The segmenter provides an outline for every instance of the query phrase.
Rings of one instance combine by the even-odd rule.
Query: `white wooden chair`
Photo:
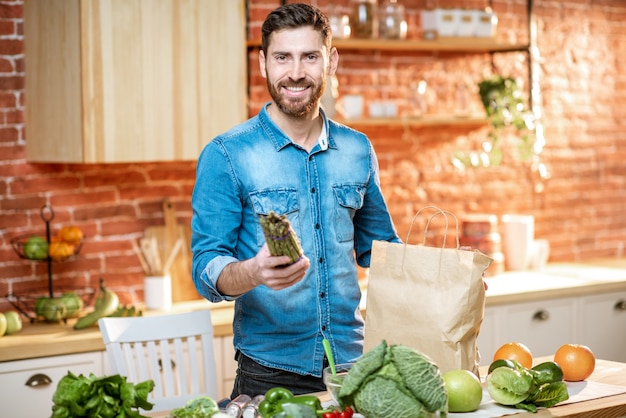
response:
[[[213,329],[210,310],[201,310],[188,313],[151,316],[116,318],[103,318],[98,321],[108,356],[111,374],[126,376],[129,382],[137,383],[150,379],[154,380],[155,386],[148,400],[155,404],[151,412],[170,410],[182,406],[189,400],[202,395],[207,395],[217,400],[217,385],[215,356],[213,346]]]

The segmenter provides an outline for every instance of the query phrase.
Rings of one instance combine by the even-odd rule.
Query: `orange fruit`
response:
[[[65,259],[73,255],[75,250],[75,246],[64,241],[52,241],[49,246],[49,255],[53,260],[60,261]]]
[[[63,226],[58,233],[58,237],[62,240],[74,245],[78,244],[82,241],[83,237],[83,233],[78,227],[74,226]]]
[[[563,379],[566,381],[582,381],[588,378],[594,370],[595,366],[595,356],[589,347],[579,344],[564,344],[555,352],[554,361],[561,367],[563,374]]]
[[[510,342],[501,346],[494,354],[493,361],[500,359],[511,360],[515,360],[519,362],[523,367],[528,368],[532,368],[533,358],[532,354],[528,347],[522,343],[516,342]]]

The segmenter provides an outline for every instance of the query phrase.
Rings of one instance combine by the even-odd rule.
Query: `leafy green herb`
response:
[[[69,372],[60,380],[53,396],[52,418],[68,418],[89,417],[112,418],[147,418],[140,414],[139,409],[151,410],[154,405],[147,400],[149,393],[154,389],[154,382],[150,380],[136,384],[128,382],[125,376],[115,375],[98,377],[93,374],[87,376],[74,374]]]
[[[287,403],[282,405],[282,411],[277,414],[273,415],[272,418],[316,418],[316,412],[310,407],[303,404],[299,404]]]
[[[199,396],[199,397],[189,400],[184,407],[173,409],[170,414],[172,418],[204,418],[209,417],[220,411],[216,401],[210,397],[206,396]]]

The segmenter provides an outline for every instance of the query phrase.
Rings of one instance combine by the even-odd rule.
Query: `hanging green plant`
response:
[[[487,118],[491,126],[487,141],[482,142],[482,152],[457,153],[454,161],[455,165],[470,166],[476,167],[481,166],[498,166],[503,159],[502,140],[504,133],[513,130],[520,141],[517,147],[519,156],[522,161],[529,161],[533,155],[533,148],[535,140],[535,119],[533,113],[526,107],[523,94],[519,89],[514,79],[510,77],[503,77],[498,75],[491,78],[483,80],[478,84],[480,98],[486,112]]]

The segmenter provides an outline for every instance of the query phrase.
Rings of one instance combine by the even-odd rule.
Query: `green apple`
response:
[[[469,371],[464,369],[454,369],[444,372],[443,378],[448,396],[448,408],[449,412],[471,412],[478,409],[482,400],[483,393],[480,381],[476,375]]]
[[[7,328],[7,322],[6,317],[2,314],[0,314],[0,337],[5,335]]]
[[[39,236],[31,236],[24,245],[23,250],[25,256],[29,259],[40,260],[45,260],[48,256],[48,242],[43,238]]]
[[[8,311],[3,314],[7,322],[6,335],[12,335],[18,333],[22,328],[22,319],[17,311]]]
[[[67,310],[66,315],[67,318],[73,318],[78,316],[84,307],[84,303],[82,299],[74,292],[66,292],[61,296],[61,300],[62,300]]]
[[[48,298],[42,307],[42,314],[46,321],[51,322],[59,322],[66,318],[66,314],[67,310],[65,304],[61,298]]]

